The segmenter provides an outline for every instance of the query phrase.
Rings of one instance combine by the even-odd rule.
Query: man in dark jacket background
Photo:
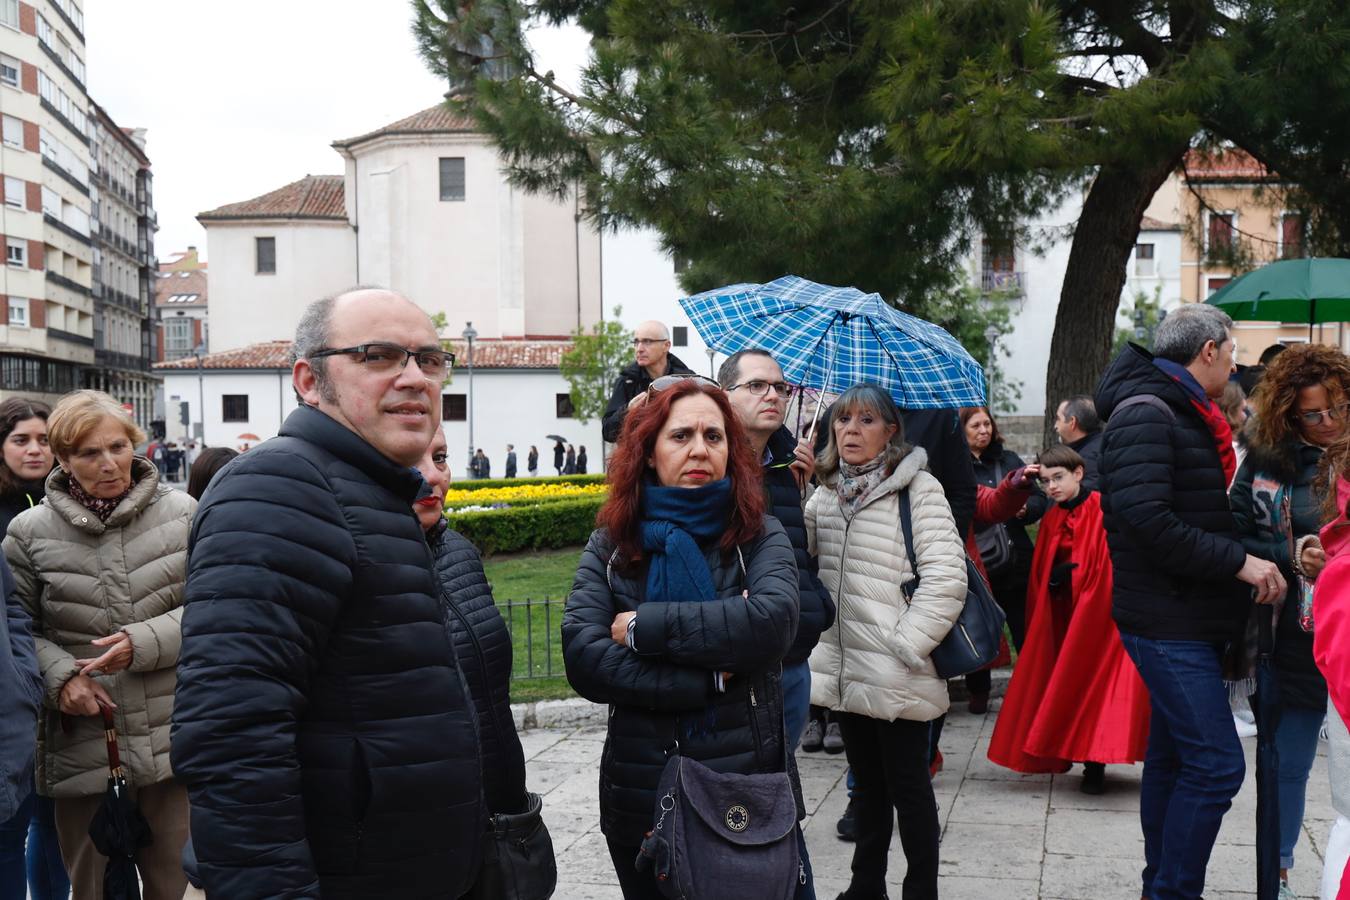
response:
[[[35,738],[43,691],[35,644],[31,629],[31,620],[18,599],[16,582],[4,556],[0,553],[0,602],[5,607],[0,622],[0,666],[4,666],[5,676],[0,682],[0,822],[8,822],[29,797],[32,790],[36,746]],[[28,818],[26,812],[21,826],[26,830]],[[22,873],[22,858],[18,868]]]
[[[359,289],[310,305],[300,321],[294,345],[293,385],[303,404],[285,421],[278,436],[237,459],[216,477],[194,520],[172,738],[172,766],[190,792],[194,849],[208,895],[232,898],[297,898],[458,897],[473,883],[486,822],[475,718],[443,619],[430,553],[411,506],[423,482],[414,468],[439,424],[439,390],[449,364],[428,316],[406,299],[389,291]]]
[[[604,441],[612,443],[617,441],[622,428],[624,417],[629,407],[640,398],[655,379],[670,374],[695,374],[683,362],[669,352],[671,344],[666,326],[658,321],[646,321],[637,326],[634,339],[635,361],[620,371],[602,419],[602,433]]]
[[[1245,553],[1228,503],[1227,488],[1236,467],[1228,425],[1213,399],[1220,396],[1234,365],[1235,350],[1229,317],[1213,306],[1189,303],[1167,317],[1156,333],[1154,356],[1132,344],[1113,361],[1098,387],[1096,408],[1109,419],[1101,444],[1100,487],[1114,573],[1113,614],[1125,647],[1150,691],[1152,716],[1139,804],[1146,858],[1142,894],[1147,898],[1200,898],[1207,865],[1223,817],[1245,779],[1244,754],[1235,729],[1220,665],[1226,648],[1240,640],[1253,593],[1260,604],[1284,595],[1285,584],[1277,565]]]
[[[1084,476],[1080,490],[1098,490],[1098,474],[1102,425],[1092,397],[1085,395],[1075,395],[1061,402],[1058,406],[1055,418],[1054,427],[1061,441],[1079,454],[1084,462]]]

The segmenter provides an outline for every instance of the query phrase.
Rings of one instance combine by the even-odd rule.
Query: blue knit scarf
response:
[[[731,481],[725,478],[701,487],[690,488],[643,485],[640,502],[642,549],[651,555],[646,588],[646,600],[659,602],[708,601],[715,599],[715,589],[708,565],[699,544],[718,537],[725,532],[731,497]]]

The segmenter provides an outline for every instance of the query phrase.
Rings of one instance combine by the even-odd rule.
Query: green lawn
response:
[[[575,697],[565,678],[561,651],[560,630],[563,605],[569,591],[582,548],[574,547],[561,550],[546,550],[492,556],[483,562],[498,606],[512,633],[513,662],[512,701],[519,702]]]

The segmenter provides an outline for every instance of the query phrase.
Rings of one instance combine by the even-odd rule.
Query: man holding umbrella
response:
[[[1231,318],[1215,307],[1194,303],[1171,313],[1157,330],[1154,355],[1133,344],[1112,362],[1098,388],[1096,406],[1109,420],[1101,445],[1100,487],[1114,575],[1113,614],[1125,647],[1151,693],[1151,725],[1139,805],[1147,862],[1142,874],[1145,898],[1200,898],[1207,866],[1223,816],[1245,780],[1245,761],[1229,706],[1220,663],[1226,646],[1241,640],[1253,593],[1260,604],[1284,596],[1286,585],[1277,565],[1244,552],[1226,491],[1236,468],[1231,432],[1216,403],[1235,365]]]
[[[615,443],[618,439],[627,409],[645,395],[646,390],[654,379],[671,374],[695,374],[683,362],[669,352],[671,343],[666,325],[656,321],[646,321],[637,326],[634,339],[635,361],[623,369],[616,380],[610,400],[603,415],[602,432],[605,442]]]

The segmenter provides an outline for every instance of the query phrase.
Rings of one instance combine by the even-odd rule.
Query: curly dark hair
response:
[[[1297,413],[1298,395],[1302,389],[1316,385],[1325,386],[1333,404],[1346,402],[1350,397],[1350,357],[1333,347],[1313,343],[1289,348],[1273,360],[1251,399],[1254,422],[1249,426],[1254,445],[1275,448],[1294,440],[1298,435]]]

